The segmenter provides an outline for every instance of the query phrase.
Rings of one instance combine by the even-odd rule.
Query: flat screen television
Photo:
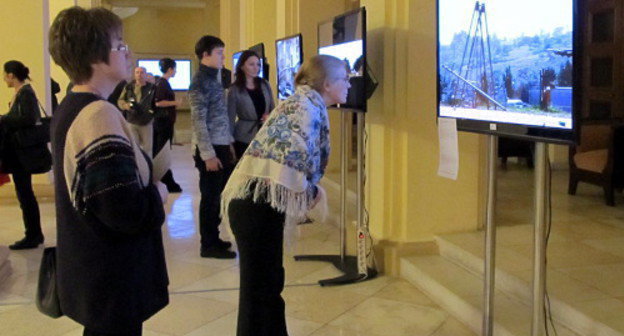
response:
[[[240,51],[233,54],[232,59],[233,63],[232,67],[234,75],[236,75],[236,66],[243,52],[244,51]],[[261,55],[260,58],[260,70],[258,76],[266,79],[264,76],[264,59]]]
[[[580,30],[577,0],[438,0],[438,116],[456,118],[460,130],[532,140],[559,143],[573,143],[576,139],[575,131],[577,111],[580,107]]]
[[[277,78],[277,93],[278,99],[283,100],[293,94],[295,90],[295,76],[303,61],[303,52],[302,37],[301,33],[296,35],[276,40],[276,56]]]
[[[174,91],[183,91],[188,90],[191,80],[191,60],[187,59],[173,59],[176,63],[176,75],[168,81]],[[137,66],[144,67],[148,73],[157,76],[162,76],[163,74],[160,70],[159,63],[159,59],[138,59],[137,62]]]
[[[346,62],[349,69],[349,74],[351,87],[348,93],[347,102],[339,107],[366,112],[367,107],[366,72],[366,11],[363,6],[362,8],[337,16],[330,20],[323,22],[318,25],[318,53],[324,55],[331,55],[343,60]]]

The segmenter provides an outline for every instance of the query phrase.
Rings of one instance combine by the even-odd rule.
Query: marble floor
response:
[[[402,336],[463,336],[474,335],[469,329],[452,317],[406,281],[384,275],[363,283],[338,287],[319,287],[317,280],[340,275],[333,267],[325,263],[293,261],[292,256],[298,254],[332,254],[338,252],[339,240],[338,230],[333,224],[313,224],[298,226],[297,239],[286,247],[285,263],[287,284],[283,294],[286,304],[288,329],[291,336]],[[192,165],[188,147],[176,146],[174,150],[174,175],[185,191],[181,194],[170,195],[167,205],[168,215],[163,231],[170,281],[170,305],[144,324],[144,335],[235,336],[238,292],[238,260],[226,261],[200,258],[195,209],[199,201],[196,172]],[[33,302],[41,252],[41,248],[35,250],[14,252],[9,256],[13,270],[11,276],[0,284],[0,336],[33,336],[42,335],[77,336],[82,334],[78,324],[65,317],[55,320],[39,314]],[[7,245],[22,236],[23,229],[19,207],[15,202],[2,201],[0,205],[0,245]],[[52,200],[42,198],[40,206],[47,247],[55,245],[54,208]],[[224,238],[229,239],[227,231],[223,230]]]

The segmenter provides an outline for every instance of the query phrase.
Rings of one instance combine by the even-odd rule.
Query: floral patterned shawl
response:
[[[329,123],[326,106],[320,94],[309,86],[304,85],[297,88],[295,94],[279,104],[259,131],[238,163],[222,193],[222,215],[226,218],[228,205],[231,200],[252,197],[254,202],[263,201],[268,203],[275,209],[286,214],[287,222],[302,218],[309,211],[316,192],[324,193],[318,184],[324,173],[328,161],[330,149],[329,142]],[[316,207],[326,210],[325,197],[321,197],[321,204]]]

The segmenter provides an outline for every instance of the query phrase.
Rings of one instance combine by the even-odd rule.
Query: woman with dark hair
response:
[[[19,145],[16,141],[16,134],[33,126],[40,120],[39,104],[34,91],[29,83],[29,69],[19,61],[12,60],[4,64],[4,80],[9,88],[13,88],[15,93],[8,113],[0,117],[0,171],[12,174],[17,196],[20,206],[25,227],[25,237],[8,247],[13,250],[17,250],[35,248],[44,241],[40,219],[40,210],[32,186],[32,173],[41,173],[45,171],[33,171],[33,166],[31,160],[20,160]],[[47,149],[47,145],[44,143],[38,146],[47,156],[48,161],[46,171],[49,170],[49,163],[50,155]]]
[[[167,196],[165,186],[153,178],[151,159],[132,138],[132,133],[121,112],[106,99],[122,79],[127,78],[130,66],[129,47],[122,41],[122,20],[104,8],[84,9],[76,6],[59,12],[50,29],[50,52],[53,59],[64,70],[75,85],[59,106],[52,122],[51,132],[54,160],[57,230],[57,277],[58,295],[62,312],[85,327],[84,335],[114,335],[137,336],[142,334],[142,323],[168,304],[168,283],[161,229],[165,217],[163,202]]]
[[[174,134],[174,127],[177,113],[176,108],[179,104],[175,98],[175,94],[169,83],[169,79],[175,76],[176,72],[176,64],[174,60],[170,58],[164,58],[159,61],[159,66],[163,76],[156,81],[156,86],[154,96],[155,108],[153,143],[153,154],[154,160],[163,161],[168,161],[165,157],[169,157]],[[166,185],[169,192],[174,193],[179,193],[183,191],[180,186],[175,180],[171,170],[167,170],[161,180]]]
[[[304,63],[295,77],[296,92],[276,107],[241,158],[222,193],[222,213],[227,215],[238,246],[240,258],[240,291],[237,336],[286,336],[285,303],[281,296],[284,285],[283,250],[284,227],[294,225],[304,217],[308,211],[315,207],[326,209],[324,193],[318,184],[324,173],[329,157],[329,122],[326,106],[345,102],[350,85],[345,63],[334,56],[316,55]]]
[[[232,124],[234,124],[234,129],[233,133],[235,141],[234,145],[237,158],[240,158],[260,128],[262,124],[267,118],[270,112],[274,107],[273,95],[269,83],[258,76],[261,67],[259,55],[252,50],[246,50],[241,55],[235,69],[235,80],[228,93],[228,111]]]

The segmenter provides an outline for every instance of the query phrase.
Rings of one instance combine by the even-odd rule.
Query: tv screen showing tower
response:
[[[573,0],[488,0],[484,1],[466,0],[439,0],[439,116],[560,129],[572,129],[573,97]]]

